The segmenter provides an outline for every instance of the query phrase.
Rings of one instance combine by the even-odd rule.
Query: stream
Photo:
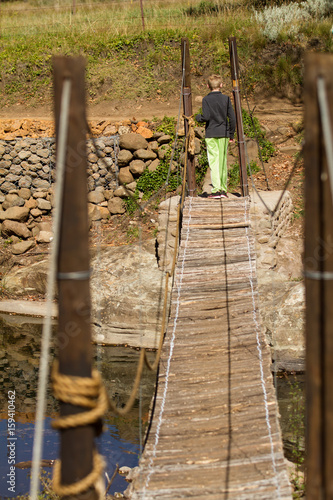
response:
[[[31,462],[34,430],[34,424],[37,389],[42,319],[13,315],[0,315],[1,346],[0,355],[0,381],[2,389],[0,395],[0,499],[15,498],[20,495],[26,495],[29,491],[31,468],[11,467],[11,463]],[[132,410],[124,417],[115,416],[112,412],[107,413],[104,420],[104,431],[97,441],[98,451],[106,458],[106,473],[111,477],[117,465],[133,467],[137,465],[143,444],[145,430],[148,423],[149,408],[154,389],[156,374],[145,369],[138,397]],[[275,377],[276,388],[281,416],[280,420],[286,457],[291,461],[302,461],[304,446],[304,376],[280,374]],[[120,406],[124,406],[129,396],[135,375],[139,354],[138,350],[116,346],[95,346],[94,355],[95,364],[101,373],[110,398]],[[48,388],[42,460],[51,461],[58,457],[59,449],[59,433],[51,428],[51,423],[58,411],[58,404]],[[129,484],[118,473],[109,490],[109,494],[124,491]],[[48,484],[52,468],[51,464],[46,463],[41,479]],[[152,362],[156,354],[150,351],[149,356]],[[53,328],[54,335],[57,327],[54,323]],[[51,347],[51,359],[55,350]]]

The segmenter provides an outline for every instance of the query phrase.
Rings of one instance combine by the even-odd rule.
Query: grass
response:
[[[240,61],[249,89],[266,88],[283,93],[287,83],[290,88],[302,86],[302,67],[299,56],[307,47],[309,41],[318,40],[312,50],[332,51],[332,38],[329,34],[333,16],[314,22],[305,23],[298,39],[282,40],[278,46],[267,39],[253,17],[250,0],[189,1],[185,0],[145,0],[144,5],[145,30],[143,30],[139,2],[124,0],[105,2],[84,2],[76,4],[75,14],[70,0],[29,0],[25,2],[1,2],[1,35],[0,70],[1,76],[0,95],[11,103],[18,102],[36,104],[50,101],[52,92],[52,56],[57,55],[85,55],[87,62],[87,89],[90,100],[123,99],[126,87],[126,99],[155,98],[157,90],[161,90],[161,97],[167,99],[178,94],[181,79],[180,44],[182,36],[187,36],[190,42],[192,85],[194,93],[202,94],[205,90],[205,77],[212,72],[221,72],[230,83],[228,37],[236,35]],[[272,59],[272,51],[277,51],[277,57]]]

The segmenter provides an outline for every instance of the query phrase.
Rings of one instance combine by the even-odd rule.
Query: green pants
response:
[[[229,140],[229,138],[206,138],[205,140],[207,148],[207,153],[209,166],[211,171],[212,193],[223,191],[227,192],[227,151]]]

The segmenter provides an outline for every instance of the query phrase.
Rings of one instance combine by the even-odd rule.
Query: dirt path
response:
[[[169,101],[140,99],[136,101],[106,101],[96,104],[88,104],[87,109],[88,120],[103,120],[120,121],[135,118],[138,120],[146,119],[150,120],[155,117],[162,118],[165,116],[178,116],[179,110],[179,101],[175,99]],[[254,114],[260,121],[264,120],[270,123],[286,124],[286,123],[302,117],[303,109],[302,105],[295,105],[285,99],[280,99],[272,97],[258,102],[251,100],[249,104],[252,111],[254,107]],[[3,106],[0,111],[0,120],[21,119],[48,120],[53,120],[53,108],[49,104],[41,106],[28,108],[20,103],[12,106]],[[193,110],[195,114],[201,106],[199,95],[193,99]],[[245,101],[242,106],[247,107]]]

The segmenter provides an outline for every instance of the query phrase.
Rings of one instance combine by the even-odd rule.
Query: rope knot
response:
[[[54,362],[51,377],[53,384],[53,391],[55,396],[61,401],[89,409],[81,413],[58,417],[57,419],[52,422],[52,428],[61,429],[91,424],[99,421],[104,414],[108,407],[108,399],[106,391],[102,383],[101,377],[98,371],[94,369],[92,371],[92,377],[84,377],[70,376],[59,373],[58,368],[58,362]],[[93,470],[86,476],[77,482],[67,485],[61,484],[61,460],[55,462],[53,478],[53,489],[55,493],[61,496],[76,495],[85,491],[93,486],[98,493],[101,489],[99,484],[105,465],[102,456],[95,452],[93,458]],[[103,498],[103,494],[99,494],[99,498]]]

